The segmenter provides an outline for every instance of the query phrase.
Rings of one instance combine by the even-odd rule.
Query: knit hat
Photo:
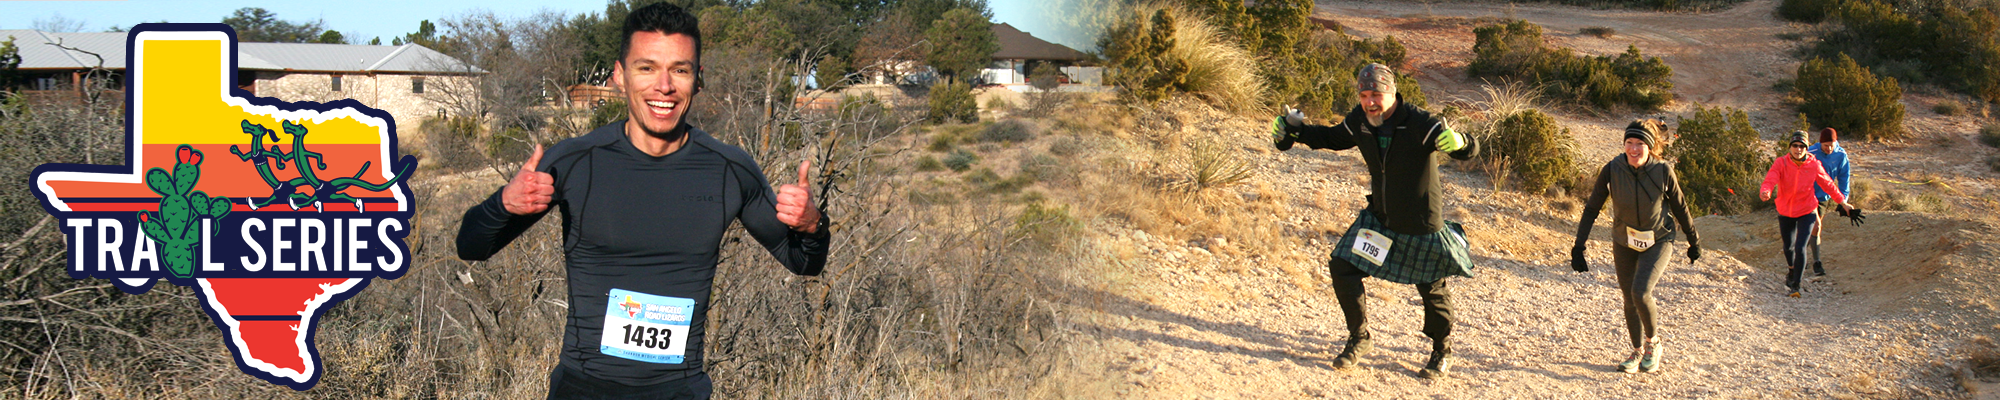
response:
[[[1629,124],[1625,131],[1624,139],[1638,138],[1649,145],[1655,144],[1655,136],[1654,127],[1650,126],[1645,120],[1636,120]]]
[[[1808,141],[1808,136],[1807,132],[1803,131],[1795,131],[1790,137],[1790,143],[1811,144]]]
[[[1820,131],[1819,142],[1833,142],[1837,141],[1837,133],[1834,128],[1826,127]]]
[[[1357,77],[1357,92],[1370,91],[1376,91],[1386,93],[1396,93],[1397,89],[1394,72],[1387,66],[1379,63],[1371,63],[1361,67]]]

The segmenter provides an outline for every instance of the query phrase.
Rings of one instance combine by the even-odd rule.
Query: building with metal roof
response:
[[[446,95],[470,93],[466,90],[442,90],[438,89],[471,87],[486,71],[416,43],[392,46],[304,43],[245,43],[237,43],[238,88],[255,95],[290,101],[325,102],[351,98],[369,106],[387,111],[398,119],[398,128],[419,126],[424,118],[445,113]],[[127,32],[62,33],[33,30],[0,30],[0,42],[12,38],[22,60],[18,70],[27,78],[22,91],[32,99],[59,99],[82,94],[81,88],[98,83],[122,89],[122,72],[127,66],[126,54]]]
[[[992,56],[992,63],[981,71],[981,82],[988,84],[1006,85],[1017,90],[1028,90],[1022,86],[1028,83],[1028,75],[1033,65],[1041,63],[1053,63],[1063,70],[1060,78],[1066,83],[1079,83],[1091,85],[1101,84],[1101,68],[1083,65],[1095,59],[1091,55],[1062,45],[1049,42],[1022,31],[1006,23],[997,23],[991,28],[1000,47]]]

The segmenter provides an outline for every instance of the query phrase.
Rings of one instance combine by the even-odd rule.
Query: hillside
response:
[[[1428,353],[1428,340],[1418,333],[1422,312],[1412,287],[1369,280],[1377,350],[1356,370],[1331,369],[1346,334],[1324,265],[1333,243],[1362,205],[1367,177],[1357,154],[1299,149],[1278,153],[1267,142],[1268,119],[1227,114],[1190,101],[1171,102],[1141,114],[1106,146],[1137,180],[1155,180],[1173,165],[1180,144],[1216,140],[1231,148],[1254,172],[1245,184],[1186,199],[1161,200],[1169,212],[1118,211],[1137,203],[1113,190],[1091,195],[1103,287],[1082,290],[1078,329],[1095,337],[1124,381],[1115,390],[1129,398],[1966,398],[1958,376],[1974,338],[2000,335],[1994,216],[1994,174],[1980,162],[1995,151],[1970,140],[1977,116],[1944,117],[1927,111],[1939,95],[1906,95],[1913,138],[1900,143],[1849,143],[1870,209],[1910,208],[1908,198],[1927,193],[1942,200],[1919,211],[1876,211],[1863,228],[1840,224],[1825,229],[1829,277],[1808,284],[1804,299],[1784,298],[1774,213],[1697,217],[1708,255],[1692,266],[1679,253],[1660,287],[1668,368],[1659,374],[1624,375],[1612,368],[1627,349],[1604,219],[1590,244],[1591,273],[1573,273],[1566,264],[1580,206],[1576,198],[1527,195],[1498,184],[1469,165],[1444,168],[1447,218],[1466,224],[1479,277],[1456,280],[1458,362],[1452,379],[1433,383],[1415,377]],[[1771,0],[1699,16],[1553,6],[1321,2],[1314,17],[1335,19],[1361,37],[1395,36],[1409,47],[1411,62],[1432,99],[1477,99],[1478,85],[1463,73],[1477,19],[1513,16],[1545,25],[1557,44],[1596,54],[1620,51],[1630,42],[1672,64],[1680,100],[1664,114],[1670,117],[1697,103],[1744,108],[1767,138],[1775,138],[1795,118],[1771,84],[1789,76],[1798,63],[1779,34],[1800,30],[1770,18]],[[1589,166],[1613,155],[1618,128],[1635,116],[1556,112],[1578,137]],[[1606,40],[1573,33],[1584,26],[1607,26],[1619,32]]]

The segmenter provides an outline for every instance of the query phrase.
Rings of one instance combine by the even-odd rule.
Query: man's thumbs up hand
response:
[[[807,233],[817,233],[818,225],[821,215],[819,211],[813,204],[810,189],[809,173],[811,161],[807,160],[801,163],[796,184],[785,184],[780,187],[777,196],[776,210],[779,221],[789,226],[794,230]]]
[[[502,195],[503,204],[509,213],[517,215],[526,215],[546,211],[554,192],[552,174],[536,171],[545,150],[537,144],[531,156],[503,190]]]

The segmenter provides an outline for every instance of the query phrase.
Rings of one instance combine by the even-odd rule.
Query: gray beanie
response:
[[[1357,92],[1368,91],[1376,91],[1386,93],[1397,93],[1395,74],[1388,66],[1378,63],[1371,63],[1361,67],[1357,77]]]
[[[1804,131],[1795,131],[1790,137],[1789,142],[1793,143],[1797,143],[1810,145],[1811,143],[1808,139],[1808,133]]]

